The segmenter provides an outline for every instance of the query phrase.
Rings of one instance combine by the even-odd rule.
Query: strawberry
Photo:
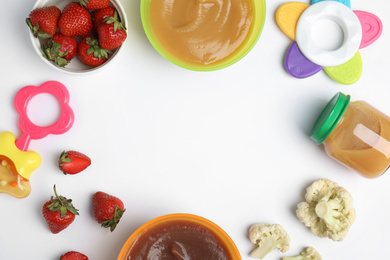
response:
[[[76,174],[82,171],[88,167],[91,163],[91,159],[87,156],[86,155],[76,151],[70,151],[64,151],[62,152],[58,161],[59,168],[65,175],[68,174],[72,174],[70,175]]]
[[[110,3],[110,0],[79,0],[80,4],[87,9],[92,10],[102,9],[108,7]]]
[[[42,209],[42,213],[45,219],[50,230],[53,234],[57,234],[69,226],[75,219],[75,215],[79,215],[78,210],[73,206],[71,198],[70,200],[62,196],[58,196],[55,185],[54,187],[55,198],[51,197],[50,201],[48,201],[44,204]]]
[[[114,196],[108,194],[104,192],[99,191],[94,194],[92,199],[94,215],[97,222],[106,228],[110,227],[110,232],[114,231],[122,216],[125,211],[124,205],[122,201],[118,198]]]
[[[79,252],[75,251],[70,251],[61,256],[59,260],[89,260],[87,256]]]
[[[112,50],[118,47],[124,42],[127,37],[126,28],[118,19],[118,15],[116,11],[114,15],[115,16],[105,18],[98,26],[98,31],[99,43],[101,47],[107,50]]]
[[[82,37],[87,35],[91,32],[92,28],[92,19],[89,11],[76,2],[72,2],[66,5],[58,21],[58,26],[62,35],[69,36]]]
[[[93,22],[93,25],[94,31],[98,32],[97,31],[98,26],[105,18],[109,17],[113,17],[115,14],[116,9],[110,6],[109,7],[93,11],[91,14]]]
[[[65,36],[57,33],[52,38],[48,39],[47,44],[42,46],[43,56],[50,61],[54,61],[58,66],[63,67],[68,64],[70,60],[71,60],[76,56],[77,52],[77,45],[78,45],[77,41],[74,37],[70,36]]]
[[[99,46],[98,41],[95,37],[91,36],[87,36],[83,38],[79,44],[78,49],[78,56],[83,63],[90,66],[98,66],[102,64],[106,61],[107,61],[109,52],[107,50],[103,49]]]
[[[35,37],[42,38],[50,38],[56,33],[57,29],[57,23],[59,18],[61,14],[61,10],[55,6],[47,6],[49,7],[38,8],[31,11],[28,18],[26,18],[26,22]]]

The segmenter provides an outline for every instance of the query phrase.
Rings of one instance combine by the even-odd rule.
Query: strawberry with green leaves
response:
[[[56,33],[57,29],[57,23],[61,14],[61,10],[55,6],[44,7],[35,9],[31,11],[28,18],[26,18],[26,22],[34,36],[35,37],[42,38],[46,39],[52,37]]]
[[[89,157],[82,153],[75,151],[69,150],[71,151],[63,151],[60,156],[58,160],[58,164],[59,168],[65,175],[68,174],[74,175],[84,170],[89,166],[91,165],[91,160]]]
[[[51,197],[51,199],[44,204],[42,209],[42,213],[50,230],[54,234],[56,234],[67,228],[75,219],[75,215],[79,215],[78,210],[73,206],[71,198],[70,200],[65,197],[57,195],[55,184],[54,186],[55,198]]]
[[[126,28],[119,20],[117,12],[115,12],[114,16],[105,18],[98,26],[98,33],[99,43],[101,47],[107,50],[112,50],[117,48],[123,44],[127,37]]]
[[[93,11],[91,14],[93,22],[93,27],[95,32],[97,32],[98,25],[106,18],[109,17],[113,17],[115,14],[116,9],[110,6],[109,7]]]
[[[80,4],[87,9],[92,10],[102,9],[108,7],[110,3],[110,0],[79,0]]]
[[[61,256],[59,260],[89,260],[89,258],[85,255],[79,252],[75,251],[69,251]]]
[[[114,231],[122,216],[125,211],[124,204],[120,199],[116,197],[101,191],[99,191],[94,194],[92,199],[93,205],[93,210],[95,218],[98,223],[102,225],[102,227],[109,228],[111,232]]]
[[[92,23],[92,19],[90,14],[88,10],[83,7],[77,2],[71,2],[64,8],[60,17],[58,21],[58,27],[62,35],[69,36],[79,37],[83,37],[87,35],[91,32],[93,24]]]
[[[105,50],[100,47],[99,42],[97,38],[93,36],[85,36],[80,42],[78,48],[78,56],[81,61],[85,64],[91,66],[98,66],[102,64],[108,60],[109,51]]]
[[[47,40],[47,44],[42,46],[43,56],[50,61],[52,61],[60,67],[64,67],[76,56],[77,52],[77,48],[78,44],[76,39],[71,36],[65,36],[58,33],[51,38]]]

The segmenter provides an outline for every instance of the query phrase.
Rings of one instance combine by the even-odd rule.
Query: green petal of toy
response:
[[[341,65],[332,67],[325,67],[324,70],[327,74],[330,77],[334,80],[342,84],[347,85],[353,84],[359,80],[362,74],[363,67],[360,52],[358,51],[354,56],[354,57],[347,62]]]

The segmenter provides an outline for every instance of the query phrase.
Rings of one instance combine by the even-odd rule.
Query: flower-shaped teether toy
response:
[[[288,73],[296,78],[306,78],[315,74],[324,69],[328,76],[334,80],[342,84],[353,84],[361,77],[362,71],[362,60],[359,50],[368,46],[377,40],[380,36],[382,32],[382,24],[380,19],[376,16],[370,13],[362,11],[352,11],[350,1],[348,0],[312,0],[311,5],[299,2],[289,2],[284,4],[279,7],[276,13],[276,20],[279,27],[284,33],[294,41],[287,53],[285,60],[285,66]],[[344,36],[341,44],[338,48],[329,50],[320,47],[314,40],[312,36],[313,31],[317,22],[326,20],[336,23],[342,30]]]
[[[45,137],[49,134],[61,134],[69,130],[73,124],[74,120],[74,115],[73,111],[69,105],[69,92],[63,84],[55,81],[50,81],[38,86],[27,86],[19,90],[16,95],[14,101],[14,105],[20,116],[19,121],[19,125],[22,135],[16,140],[15,136],[11,133],[6,131],[0,133],[0,193],[7,193],[17,198],[23,198],[28,196],[31,189],[29,181],[31,173],[40,166],[41,158],[36,152],[31,151],[27,151],[31,139],[40,139]],[[37,95],[43,93],[50,94],[57,98],[61,106],[61,113],[57,121],[52,125],[45,127],[38,126],[31,122],[27,115],[27,108],[31,99]]]

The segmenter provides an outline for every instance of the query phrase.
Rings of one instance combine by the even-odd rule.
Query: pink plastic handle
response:
[[[69,93],[66,87],[62,83],[55,81],[48,81],[39,86],[27,86],[19,90],[16,95],[14,101],[15,110],[20,114],[19,125],[22,135],[16,142],[16,145],[20,150],[27,151],[31,139],[41,139],[45,137],[49,134],[61,134],[66,132],[72,127],[74,120],[74,114],[69,104]],[[45,127],[38,126],[31,122],[27,114],[27,107],[32,98],[39,94],[42,94],[47,93],[52,95],[57,98],[61,106],[61,113],[57,121],[52,125]]]

